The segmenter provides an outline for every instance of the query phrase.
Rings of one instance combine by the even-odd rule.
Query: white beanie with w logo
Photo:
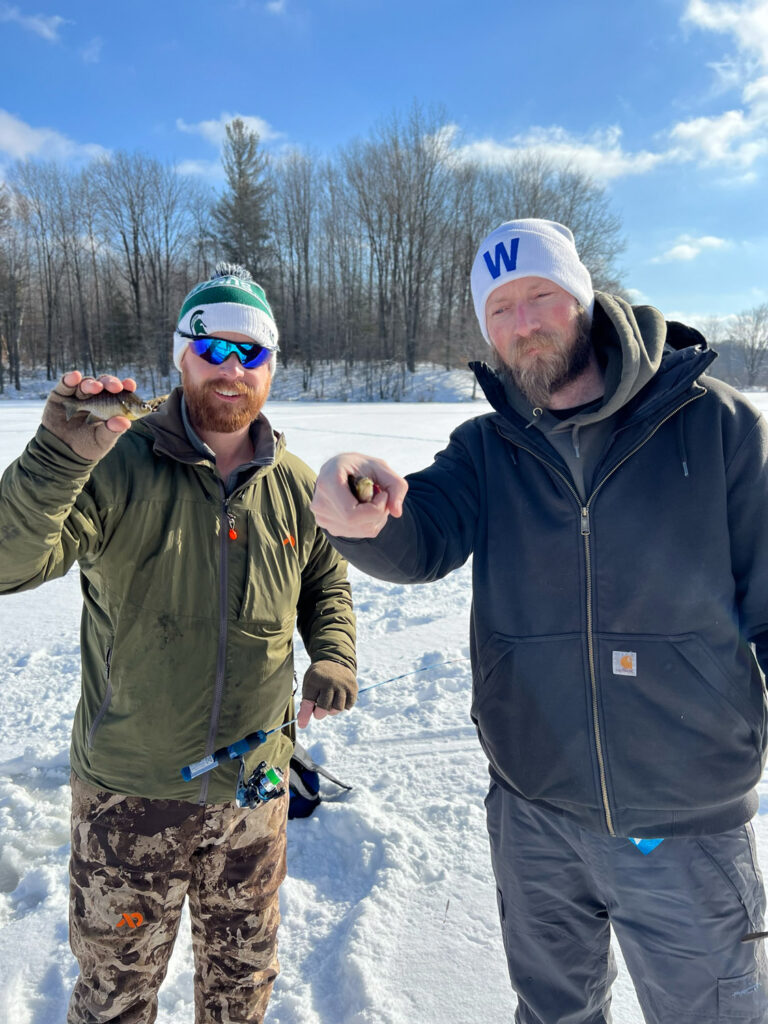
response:
[[[486,305],[488,298],[495,289],[509,281],[526,277],[539,277],[552,281],[574,296],[591,317],[594,305],[594,292],[589,272],[579,258],[572,233],[567,227],[552,221],[531,218],[509,221],[499,226],[482,242],[474,261],[471,273],[471,287],[476,315],[484,338],[490,344],[486,323]]]

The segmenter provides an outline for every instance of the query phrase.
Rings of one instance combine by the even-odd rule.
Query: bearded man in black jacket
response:
[[[480,246],[471,272],[475,310],[496,367],[472,366],[495,412],[462,423],[430,467],[402,479],[381,461],[352,452],[325,463],[318,480],[312,509],[334,546],[362,571],[397,583],[431,581],[473,558],[472,622],[473,718],[490,767],[487,819],[501,922],[519,1024],[595,1024],[608,1020],[614,968],[609,928],[618,939],[647,1022],[736,1020],[760,1024],[768,1020],[768,971],[760,931],[766,903],[751,830],[768,735],[764,679],[768,658],[768,424],[735,390],[705,374],[715,355],[697,331],[665,320],[658,310],[595,291],[568,227],[530,218],[500,225]],[[347,479],[370,476],[380,489],[371,502],[356,502]]]

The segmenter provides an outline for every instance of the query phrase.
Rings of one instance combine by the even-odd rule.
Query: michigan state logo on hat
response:
[[[209,333],[202,319],[203,310],[200,309],[190,314],[190,333],[197,335],[206,335]]]

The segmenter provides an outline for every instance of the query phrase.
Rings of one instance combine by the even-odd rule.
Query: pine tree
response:
[[[250,271],[254,279],[263,285],[270,283],[273,260],[267,214],[267,207],[272,191],[268,176],[268,158],[261,148],[258,132],[248,129],[242,119],[235,118],[225,126],[226,138],[222,153],[222,160],[227,180],[227,188],[215,204],[213,211],[214,237],[220,251],[226,260],[243,265]]]

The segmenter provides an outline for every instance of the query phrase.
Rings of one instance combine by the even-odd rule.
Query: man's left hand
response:
[[[347,667],[333,661],[321,660],[310,665],[304,676],[302,688],[302,699],[297,718],[298,728],[305,728],[312,717],[320,719],[329,714],[336,714],[340,711],[351,708],[356,701],[358,689],[355,673]]]

